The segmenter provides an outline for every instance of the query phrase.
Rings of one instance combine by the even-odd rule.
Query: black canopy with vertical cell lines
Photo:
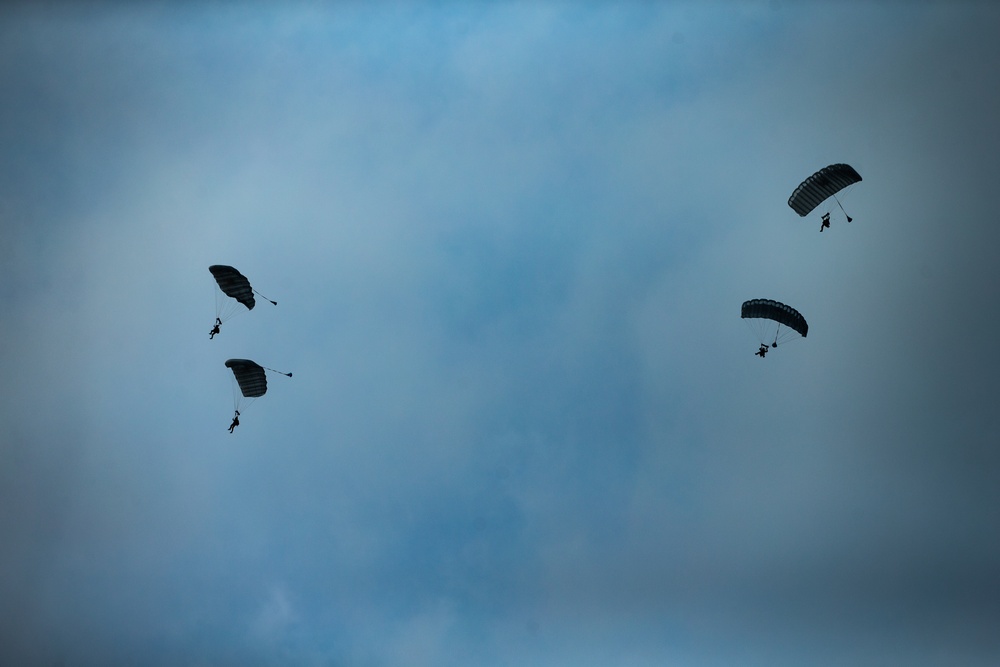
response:
[[[264,368],[251,360],[241,359],[228,359],[224,365],[232,370],[243,396],[249,398],[257,398],[264,395],[267,389],[267,382]]]
[[[788,205],[801,216],[805,216],[825,200],[848,186],[861,181],[862,178],[854,168],[846,164],[834,164],[818,171],[801,183],[794,191],[788,201]]]
[[[741,309],[741,317],[745,319],[767,319],[784,325],[797,332],[803,337],[807,336],[808,324],[802,315],[796,310],[782,303],[769,299],[752,299],[743,303]]]
[[[248,309],[252,310],[256,304],[252,288],[247,278],[233,267],[224,265],[211,265],[209,269],[223,293],[241,303]]]

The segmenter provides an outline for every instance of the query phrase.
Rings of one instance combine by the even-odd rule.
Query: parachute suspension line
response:
[[[838,197],[834,194],[833,196],[838,205],[841,209],[846,217],[848,223],[852,222],[853,218],[847,214],[840,201]]]
[[[267,367],[262,367],[266,370],[283,375],[288,377],[292,377],[292,373],[287,373],[275,370]]]
[[[234,375],[231,379],[233,398],[233,403],[234,411],[244,412],[258,399],[255,397],[244,397],[238,382]]]
[[[220,288],[216,285],[214,292],[216,308],[216,316],[224,323],[248,310],[243,305],[224,294]]]
[[[751,320],[744,318],[742,320],[748,329],[755,337],[760,338],[759,333],[755,328],[755,327],[751,325]]]
[[[744,318],[743,320],[749,330],[758,341],[760,345],[768,345],[767,340],[772,340],[771,330],[768,321],[764,320],[749,318]],[[776,333],[773,338],[773,340],[780,342],[784,342],[783,340],[779,341]]]
[[[215,301],[215,310],[216,318],[222,320],[224,323],[232,315],[228,312],[226,312],[227,300],[228,300],[218,287],[216,286],[214,291]]]
[[[775,330],[774,342],[773,340],[771,347],[776,348],[777,346],[779,333],[781,329],[780,330],[781,325],[779,322]]]
[[[270,299],[255,289],[252,288],[253,292],[260,296],[271,303],[276,306],[277,302]]]
[[[767,338],[767,334],[759,320],[744,318],[742,321],[746,324],[747,328],[761,344]]]

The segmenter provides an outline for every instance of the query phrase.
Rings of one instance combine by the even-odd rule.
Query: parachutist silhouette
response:
[[[822,215],[821,225],[820,232],[822,232],[826,228],[830,228],[830,214],[827,212]]]
[[[221,321],[217,316],[215,324],[210,332],[210,339],[214,339],[214,335],[219,334],[220,330]]]
[[[239,425],[239,420],[238,418],[240,413],[236,409],[232,424],[229,428],[229,432],[233,434],[235,427]]]
[[[755,354],[755,356],[759,356],[764,359],[768,351],[768,347],[766,345],[762,344],[761,344],[759,349]]]

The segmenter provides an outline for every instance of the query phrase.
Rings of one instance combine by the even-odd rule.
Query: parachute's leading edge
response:
[[[224,265],[213,265],[209,268],[222,292],[245,306],[248,310],[252,310],[255,305],[253,290],[247,278],[233,267]]]
[[[264,368],[251,360],[241,359],[230,359],[225,362],[225,366],[231,369],[238,384],[242,395],[247,398],[257,398],[264,395],[267,389],[267,382]]]
[[[806,216],[824,201],[849,186],[863,179],[854,168],[846,164],[834,164],[818,171],[801,183],[794,191],[788,201],[788,205],[801,216]]]

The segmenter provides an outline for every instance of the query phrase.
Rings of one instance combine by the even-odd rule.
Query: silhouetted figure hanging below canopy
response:
[[[829,212],[827,212],[822,214],[821,218],[821,222],[820,233],[825,229],[830,227],[830,216]]]

